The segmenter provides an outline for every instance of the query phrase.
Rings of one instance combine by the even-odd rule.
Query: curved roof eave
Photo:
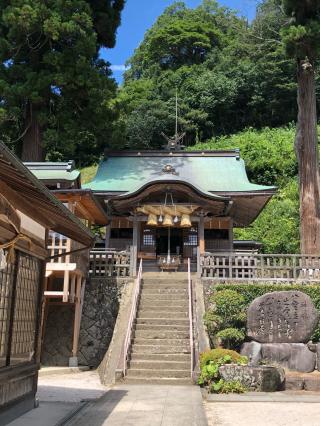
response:
[[[132,197],[140,193],[150,186],[157,184],[177,184],[187,186],[192,189],[200,195],[204,197],[223,202],[226,201],[230,201],[231,197],[227,196],[219,195],[210,193],[202,190],[196,186],[187,181],[183,181],[178,179],[166,179],[168,180],[159,179],[145,183],[141,186],[132,191],[122,194],[117,195],[111,199],[115,200],[121,200]]]

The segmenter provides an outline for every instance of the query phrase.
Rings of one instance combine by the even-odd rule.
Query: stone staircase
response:
[[[130,353],[130,361],[126,377],[126,383],[191,384],[191,375],[190,368],[191,362],[190,345],[189,322],[188,293],[188,282],[184,273],[180,276],[174,273],[164,278],[160,273],[150,277],[143,278],[140,298],[134,332],[134,336]]]

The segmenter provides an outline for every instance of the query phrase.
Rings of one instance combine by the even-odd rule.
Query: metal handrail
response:
[[[193,299],[192,286],[191,275],[190,258],[188,258],[188,283],[189,303],[189,327],[190,341],[191,361],[191,378],[193,378],[194,360],[194,349],[193,328]]]
[[[125,377],[126,373],[128,360],[128,354],[131,342],[133,325],[134,321],[136,318],[138,302],[141,288],[142,270],[142,258],[140,261],[138,273],[137,277],[135,280],[135,286],[132,305],[129,319],[128,324],[126,335],[124,343],[123,360],[123,374]]]

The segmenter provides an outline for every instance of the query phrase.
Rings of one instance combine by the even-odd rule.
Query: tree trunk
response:
[[[29,161],[38,162],[44,161],[44,150],[42,144],[42,130],[36,115],[35,113],[35,109],[31,103],[27,109],[25,124],[27,126],[27,130],[23,138],[22,155],[22,161]]]
[[[299,169],[300,203],[300,245],[302,254],[320,254],[320,208],[319,175],[319,159],[318,148],[317,125],[316,99],[315,86],[315,75],[313,66],[307,59],[298,63],[298,119],[295,145]]]

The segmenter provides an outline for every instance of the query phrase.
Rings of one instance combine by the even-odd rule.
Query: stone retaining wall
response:
[[[95,278],[87,282],[86,286],[82,316],[79,343],[79,353],[78,355],[79,365],[87,365],[93,367],[97,367],[103,358],[107,350],[111,340],[119,309],[119,302],[121,297],[121,293],[128,279],[114,278]],[[71,355],[73,330],[74,308],[69,305],[54,305],[49,308],[47,320],[41,361],[43,365],[52,366],[67,366]]]

